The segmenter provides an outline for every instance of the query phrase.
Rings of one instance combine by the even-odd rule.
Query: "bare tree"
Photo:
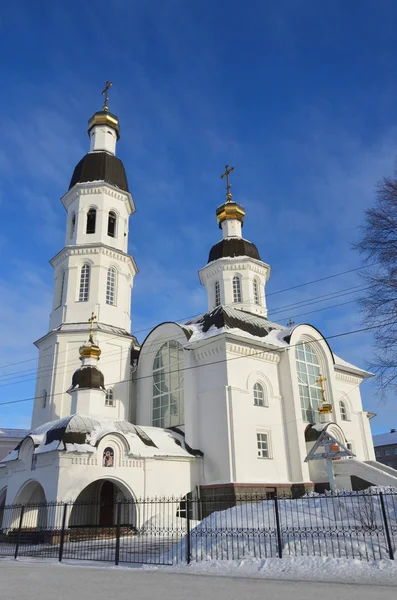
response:
[[[373,263],[367,273],[363,276],[369,285],[367,294],[361,301],[366,323],[373,328],[376,349],[373,359],[369,367],[378,377],[378,389],[383,398],[391,392],[397,392],[397,170],[393,178],[385,178],[380,181],[377,187],[377,194],[375,207],[367,210],[365,223],[362,228],[361,240],[354,246],[368,263]]]

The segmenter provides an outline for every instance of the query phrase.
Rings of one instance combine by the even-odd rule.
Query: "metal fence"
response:
[[[256,495],[237,496],[166,498],[141,499],[134,502],[53,503],[0,506],[0,557],[8,556],[43,557],[47,558],[104,561],[116,563],[174,564],[205,560],[230,560],[250,557],[259,558],[294,556],[325,556],[371,560],[387,558],[394,559],[397,545],[397,493],[385,492],[342,493],[331,495],[311,495],[297,499],[276,497],[267,498]]]

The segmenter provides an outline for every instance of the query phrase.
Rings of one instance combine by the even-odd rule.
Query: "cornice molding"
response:
[[[265,350],[261,351],[256,348],[251,347],[236,343],[226,342],[226,351],[235,354],[243,356],[252,357],[256,359],[275,364],[278,364],[280,361],[280,354],[266,351]]]
[[[359,377],[357,377],[336,371],[335,372],[335,379],[338,380],[354,384],[361,384],[363,380]]]
[[[242,257],[236,257],[236,259],[219,259],[213,263],[211,263],[202,268],[199,272],[204,279],[209,279],[225,271],[237,271],[249,270],[259,275],[266,276],[270,268],[269,266],[264,263],[260,263],[254,259],[246,257],[246,260],[242,261]]]
[[[72,256],[104,255],[124,263],[128,264],[131,275],[135,276],[138,271],[136,264],[133,257],[118,250],[104,245],[98,245],[86,246],[80,245],[78,246],[66,246],[55,256],[50,260],[50,264],[55,268],[61,264],[67,257]]]
[[[202,349],[198,348],[198,349],[193,351],[195,356],[196,360],[200,361],[204,361],[208,359],[218,355],[224,352],[224,346],[223,344],[219,344],[217,345],[206,349]]]
[[[101,182],[100,184],[93,182],[95,183],[87,183],[77,184],[61,198],[61,200],[66,210],[67,210],[72,203],[80,196],[90,195],[105,194],[110,197],[121,201],[130,206],[131,214],[136,211],[132,195],[131,193],[120,190],[105,182]]]

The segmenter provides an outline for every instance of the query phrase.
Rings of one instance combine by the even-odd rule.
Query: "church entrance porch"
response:
[[[72,506],[68,522],[69,535],[71,540],[86,537],[112,537],[116,535],[116,527],[120,528],[123,533],[134,532],[136,528],[136,507],[132,495],[122,483],[108,479],[101,479],[93,482],[83,489]]]

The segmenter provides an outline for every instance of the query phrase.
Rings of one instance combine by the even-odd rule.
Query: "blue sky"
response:
[[[270,317],[284,324],[295,315],[355,299],[358,293],[303,308],[279,309],[330,292],[343,291],[361,283],[357,272],[279,294],[273,292],[362,265],[359,256],[351,249],[366,208],[374,202],[374,187],[379,178],[394,171],[397,146],[397,29],[397,5],[394,1],[252,0],[205,0],[97,1],[15,0],[0,8],[1,92],[0,201],[3,217],[0,232],[0,365],[10,365],[0,370],[0,403],[33,397],[36,350],[31,343],[47,331],[52,294],[52,270],[47,261],[64,246],[65,213],[59,198],[66,192],[74,166],[88,149],[87,120],[101,105],[101,92],[105,79],[113,80],[109,107],[119,116],[122,130],[117,154],[123,159],[138,210],[130,222],[130,249],[140,269],[133,292],[133,329],[142,340],[150,327],[164,320],[177,320],[206,310],[206,297],[196,273],[206,263],[209,249],[219,238],[214,209],[223,201],[224,188],[220,176],[226,163],[234,165],[233,197],[247,208],[244,235],[256,243],[263,259],[274,269],[268,286]],[[296,321],[310,322],[328,336],[362,326],[357,303],[351,303],[298,317]],[[375,395],[372,381],[361,386],[365,407],[379,415],[371,424],[377,433],[397,424],[397,411],[393,397],[383,405]],[[364,366],[372,353],[370,333],[341,337],[332,343],[333,350],[351,362]],[[32,402],[0,406],[0,426],[29,426]]]

